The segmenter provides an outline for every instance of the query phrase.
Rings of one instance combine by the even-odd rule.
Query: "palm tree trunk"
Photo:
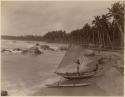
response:
[[[107,31],[107,37],[108,37],[111,48],[113,51],[113,48],[110,36],[108,30]]]
[[[121,46],[125,45],[124,44],[124,32],[123,34],[122,30],[117,21],[116,22],[116,23],[120,32],[121,38],[120,37],[121,41]]]
[[[102,36],[103,45],[105,48],[105,36],[103,31]]]

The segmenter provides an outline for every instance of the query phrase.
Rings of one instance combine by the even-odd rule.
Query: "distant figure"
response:
[[[80,60],[78,58],[77,63],[77,73],[80,74],[79,72]]]
[[[78,58],[77,61],[74,62],[77,64],[77,73],[80,74],[79,72],[80,60]]]
[[[94,70],[95,74],[97,72],[99,68],[97,63],[96,66]]]
[[[75,62],[78,64],[80,64],[80,60],[79,59]]]

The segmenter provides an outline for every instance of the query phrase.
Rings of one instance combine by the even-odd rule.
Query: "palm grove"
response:
[[[92,44],[99,45],[101,44],[106,47],[107,46],[116,47],[123,47],[124,43],[124,6],[125,8],[124,2],[117,2],[113,4],[112,4],[111,8],[108,8],[108,12],[107,14],[103,14],[99,16],[95,16],[93,22],[92,20],[91,24],[86,23],[82,28],[74,30],[69,33],[66,33],[66,31],[59,30],[57,31],[51,31],[46,34],[43,36],[35,36],[31,35],[25,36],[2,36],[2,38],[14,39],[18,39],[23,40],[21,39],[27,40],[31,40],[42,41],[58,43],[66,43],[71,44],[69,43],[82,44]]]

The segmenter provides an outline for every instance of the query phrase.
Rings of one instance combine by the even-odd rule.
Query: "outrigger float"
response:
[[[90,85],[86,83],[84,84],[46,84],[47,87],[53,88],[56,87],[54,88],[63,87],[79,87],[86,86]]]

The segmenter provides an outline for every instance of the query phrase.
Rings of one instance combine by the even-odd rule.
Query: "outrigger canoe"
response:
[[[87,83],[83,83],[85,84],[46,84],[46,86],[51,88],[56,87],[77,87],[88,86],[90,84]]]

